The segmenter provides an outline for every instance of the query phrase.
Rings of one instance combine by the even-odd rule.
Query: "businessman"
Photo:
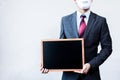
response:
[[[100,16],[94,13],[90,10],[90,7],[93,1],[94,0],[74,0],[74,1],[78,8],[78,10],[71,14],[63,17],[62,16],[61,25],[60,39],[77,38],[84,38],[85,54],[85,63],[82,70],[81,71],[77,70],[72,72],[63,72],[62,79],[63,80],[101,80],[99,71],[99,67],[110,55],[112,51],[112,43],[110,34],[107,22],[106,23],[106,18]],[[41,68],[42,73],[47,73],[49,70]],[[98,47],[100,44],[101,48],[101,49],[99,53],[98,52]]]

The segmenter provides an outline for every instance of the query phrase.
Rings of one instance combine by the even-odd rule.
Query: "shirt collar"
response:
[[[85,15],[87,19],[89,18],[90,14],[90,10],[85,13],[83,14],[81,12],[77,11],[77,17],[79,17],[79,19],[81,15],[84,15]]]

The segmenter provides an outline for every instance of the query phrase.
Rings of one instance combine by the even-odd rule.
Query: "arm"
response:
[[[88,63],[87,63],[84,65],[82,70],[80,71],[74,71],[78,73],[87,74],[88,73],[90,69],[95,69],[99,67],[99,65],[101,65],[110,55],[112,51],[112,43],[109,31],[108,26],[105,19],[104,20],[102,23],[101,31],[100,34],[100,38],[101,48],[102,48],[99,54]]]
[[[100,37],[101,49],[100,53],[94,58],[89,62],[91,66],[92,69],[94,69],[98,67],[100,66],[98,65],[101,65],[110,55],[112,51],[112,43],[109,31],[108,26],[106,20],[107,19],[104,19],[102,24],[101,27],[102,25],[101,30]]]

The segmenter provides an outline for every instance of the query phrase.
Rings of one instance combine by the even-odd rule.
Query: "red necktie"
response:
[[[79,33],[79,37],[83,37],[86,27],[86,22],[85,24],[84,18],[87,16],[82,15],[80,16],[81,20],[78,33]]]

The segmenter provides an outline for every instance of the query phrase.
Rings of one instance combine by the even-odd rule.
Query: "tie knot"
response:
[[[87,17],[85,15],[81,15],[81,16],[79,17],[83,19]]]

